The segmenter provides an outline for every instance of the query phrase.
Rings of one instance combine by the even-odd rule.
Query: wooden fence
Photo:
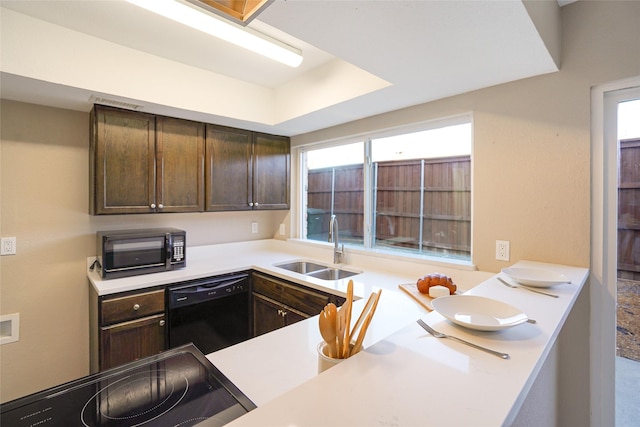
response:
[[[331,214],[335,214],[338,220],[341,239],[362,242],[364,217],[363,211],[364,201],[364,182],[362,165],[350,165],[340,167],[311,170],[308,175],[307,232],[307,238],[327,241]]]
[[[620,141],[620,157],[618,193],[618,277],[623,279],[640,280],[640,139],[633,139]]]
[[[423,252],[446,253],[464,256],[470,255],[471,198],[470,171],[471,162],[469,156],[448,158],[379,162],[374,165],[374,195],[376,214],[374,220],[375,246],[390,246]],[[326,240],[331,213],[337,215],[341,239],[356,242],[363,242],[364,205],[363,176],[362,164],[312,170],[308,174],[308,202],[307,233],[309,239]]]

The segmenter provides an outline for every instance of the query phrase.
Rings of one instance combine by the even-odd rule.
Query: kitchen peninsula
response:
[[[317,376],[317,344],[321,341],[317,316],[210,354],[207,358],[259,407],[228,425],[235,426],[278,425],[369,425],[415,426],[420,425],[512,425],[523,405],[586,281],[588,269],[520,261],[519,266],[540,266],[568,276],[572,283],[551,288],[560,298],[554,299],[501,285],[495,274],[475,271],[469,267],[455,268],[394,259],[374,258],[350,250],[347,259],[348,268],[362,270],[362,274],[353,276],[355,295],[360,298],[354,305],[354,312],[359,313],[367,296],[378,289],[383,290],[379,305],[365,341],[366,350]],[[280,269],[273,264],[294,259],[313,259],[328,263],[331,258],[331,247],[312,248],[292,242],[270,240],[189,248],[188,267],[184,270],[106,281],[101,281],[95,272],[88,274],[92,285],[101,295],[133,290],[211,275],[232,272],[248,268],[344,296],[348,280],[324,281]],[[421,275],[435,271],[450,275],[464,293],[493,298],[516,306],[537,322],[495,332],[470,331],[454,325],[437,313],[429,313],[397,288],[399,284],[413,282]],[[510,360],[504,360],[451,341],[432,338],[414,322],[420,317],[437,330],[510,354]]]

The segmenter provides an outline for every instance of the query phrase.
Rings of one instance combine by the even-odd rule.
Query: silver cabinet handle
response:
[[[256,202],[255,201],[254,206],[259,206],[259,204],[260,203]]]
[[[253,207],[254,204],[251,202],[249,204],[250,207]]]
[[[159,204],[158,207],[160,209],[162,209],[164,207],[163,204]]]
[[[157,208],[156,207],[155,203],[153,203],[149,206],[153,209]]]
[[[134,310],[136,311],[140,309],[140,305],[138,304],[134,304],[133,309]]]
[[[160,320],[159,325],[160,326],[164,326],[165,324],[165,320]]]

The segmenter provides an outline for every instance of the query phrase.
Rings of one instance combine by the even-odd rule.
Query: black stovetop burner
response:
[[[139,426],[184,427],[199,424],[203,426],[221,426],[257,407],[215,367],[206,358],[192,343],[150,357],[89,376],[3,404],[0,408],[0,425],[16,427],[29,426],[106,426]]]

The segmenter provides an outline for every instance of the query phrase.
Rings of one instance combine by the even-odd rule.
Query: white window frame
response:
[[[304,165],[306,153],[311,149],[328,148],[358,142],[363,142],[365,147],[364,169],[363,167],[365,189],[370,188],[372,184],[371,151],[371,141],[377,139],[417,132],[425,131],[462,124],[471,124],[471,227],[470,256],[468,260],[457,259],[421,254],[381,249],[373,247],[371,228],[374,209],[371,191],[364,191],[364,197],[365,239],[362,246],[351,246],[348,250],[358,252],[384,254],[401,258],[423,259],[433,262],[448,264],[455,264],[456,266],[473,265],[473,199],[474,195],[473,182],[474,163],[473,159],[474,135],[474,125],[472,113],[468,113],[390,128],[377,130],[330,140],[320,141],[292,148],[292,175],[297,177],[292,183],[292,205],[295,209],[291,216],[292,226],[292,238],[301,240],[311,245],[324,243],[306,239],[306,226],[305,209],[307,202],[307,175]]]

